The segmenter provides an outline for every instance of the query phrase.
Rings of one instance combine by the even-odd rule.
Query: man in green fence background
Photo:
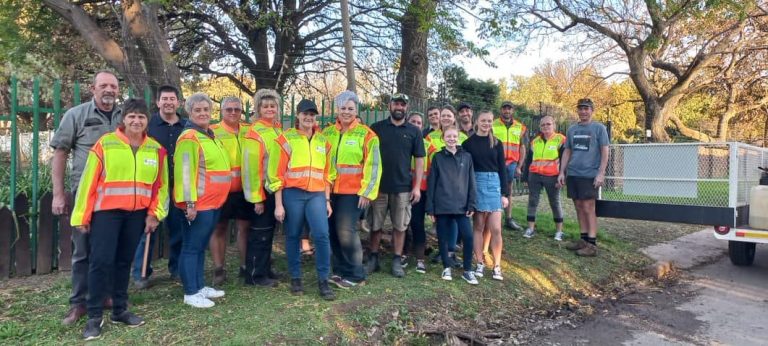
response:
[[[94,76],[90,90],[93,95],[93,100],[71,108],[64,115],[59,126],[50,142],[50,146],[55,149],[52,164],[52,172],[53,192],[52,211],[54,215],[68,216],[71,206],[67,204],[64,181],[67,159],[72,151],[72,168],[69,175],[73,195],[81,177],[90,149],[102,135],[115,130],[120,111],[116,104],[119,88],[117,77],[114,73],[107,71],[99,71]],[[88,291],[87,287],[89,264],[88,260],[89,244],[89,235],[81,232],[72,232],[73,245],[72,262],[72,294],[70,298],[70,308],[63,321],[64,325],[72,324],[86,314],[85,302]]]

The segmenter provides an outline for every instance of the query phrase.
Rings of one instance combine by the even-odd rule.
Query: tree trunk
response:
[[[343,31],[343,36],[345,55],[345,60],[347,76],[347,89],[356,93],[356,83],[355,76],[353,55],[352,38],[350,18],[348,0],[341,0],[342,23]]]
[[[433,20],[437,4],[436,0],[412,0],[401,21],[402,28],[401,32],[402,48],[401,52],[400,67],[396,79],[398,92],[404,93],[415,99],[426,100],[427,96],[427,78],[429,70],[427,47],[430,26]]]

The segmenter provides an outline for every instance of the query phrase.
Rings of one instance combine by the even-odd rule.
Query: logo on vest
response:
[[[144,160],[144,164],[150,166],[156,166],[157,164],[157,160],[153,159],[145,158]]]

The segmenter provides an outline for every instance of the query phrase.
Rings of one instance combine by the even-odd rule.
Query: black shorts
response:
[[[254,212],[251,213],[253,217],[250,225],[251,229],[271,229],[275,228],[276,220],[274,216],[275,206],[275,199],[274,195],[268,193],[264,202],[264,211],[262,214],[258,215]],[[251,207],[252,212],[254,207]]]
[[[598,193],[598,189],[594,187],[594,178],[582,177],[577,177],[569,176],[566,178],[566,182],[567,192],[568,198],[575,200],[588,200],[597,199]]]
[[[221,209],[219,218],[219,222],[227,221],[231,219],[244,220],[252,220],[254,213],[254,205],[246,200],[242,191],[229,193],[227,199]]]

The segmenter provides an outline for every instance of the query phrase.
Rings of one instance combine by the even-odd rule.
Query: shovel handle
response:
[[[145,241],[144,252],[143,258],[141,275],[142,279],[146,279],[146,273],[148,261],[150,242],[151,233],[146,233],[146,237]]]

